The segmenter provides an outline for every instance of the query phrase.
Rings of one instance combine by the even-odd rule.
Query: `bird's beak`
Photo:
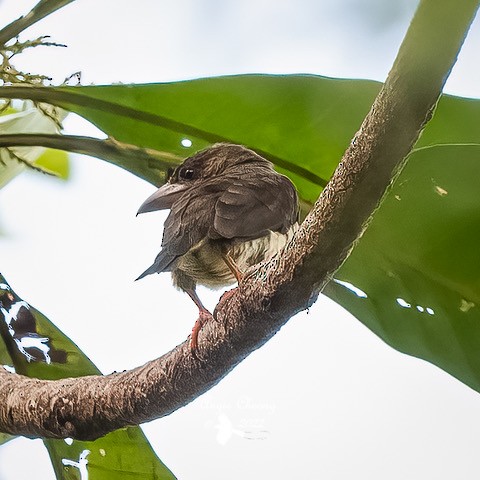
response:
[[[176,183],[172,184],[167,182],[149,197],[145,201],[140,207],[136,215],[143,213],[165,209],[170,209],[175,201],[178,200],[186,188],[186,185]]]

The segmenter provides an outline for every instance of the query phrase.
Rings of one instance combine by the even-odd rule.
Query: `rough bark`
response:
[[[395,175],[399,170],[431,115],[478,6],[477,0],[422,0],[387,80],[329,183],[286,251],[267,264],[262,265],[245,278],[234,294],[216,308],[216,321],[206,325],[200,335],[200,360],[191,355],[186,342],[160,358],[133,370],[106,376],[97,376],[51,381],[32,379],[0,370],[0,430],[8,433],[42,437],[92,439],[125,425],[137,424],[167,415],[197,397],[215,384],[250,353],[271,338],[291,316],[311,305],[321,290],[348,255]]]

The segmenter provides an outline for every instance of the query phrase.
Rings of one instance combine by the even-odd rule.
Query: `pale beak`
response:
[[[185,184],[171,183],[167,182],[149,197],[145,201],[140,207],[136,215],[143,213],[165,209],[170,209],[174,203],[176,201],[180,198],[187,186]]]

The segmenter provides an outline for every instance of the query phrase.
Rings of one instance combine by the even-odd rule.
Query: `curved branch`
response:
[[[181,158],[168,152],[162,152],[151,149],[143,148],[117,141],[112,138],[104,139],[82,136],[47,134],[9,134],[0,136],[0,147],[27,146],[39,146],[93,156],[114,164],[128,169],[138,176],[157,186],[164,183],[168,167],[175,167],[181,162]],[[134,171],[130,168],[132,164],[136,164]]]
[[[160,358],[131,371],[109,375],[50,381],[27,378],[0,370],[0,431],[30,436],[95,438],[121,426],[141,423],[169,414],[192,400],[215,384],[250,353],[271,338],[291,316],[312,304],[320,291],[347,256],[385,192],[431,115],[478,6],[478,1],[470,0],[422,0],[388,79],[329,183],[292,242],[281,255],[247,275],[234,294],[216,308],[216,322],[207,323],[201,333],[200,350],[201,360],[194,358],[190,353],[186,342]]]

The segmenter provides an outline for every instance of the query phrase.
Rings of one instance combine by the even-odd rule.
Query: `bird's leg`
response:
[[[243,278],[243,274],[237,266],[235,262],[232,258],[229,252],[228,251],[222,253],[222,257],[224,261],[236,279],[238,284],[240,283]]]
[[[191,352],[195,352],[198,348],[198,335],[201,329],[205,323],[209,320],[213,318],[211,313],[206,309],[198,296],[195,289],[186,289],[185,291],[190,297],[199,309],[199,316],[196,321],[192,329],[192,331],[189,346]]]
[[[236,279],[239,285],[242,279],[243,279],[244,275],[237,266],[235,262],[228,251],[224,251],[226,252],[222,252],[222,257],[225,263],[228,267]],[[225,303],[227,301],[235,294],[236,288],[234,288],[225,292],[221,297],[214,311],[213,316],[216,320],[217,311],[221,309]]]

